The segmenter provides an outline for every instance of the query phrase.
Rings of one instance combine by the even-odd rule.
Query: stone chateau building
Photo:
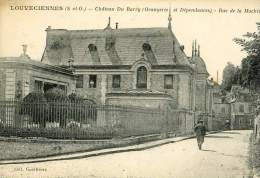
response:
[[[196,44],[193,45],[193,56],[188,58],[184,52],[184,48],[177,39],[172,30],[171,21],[171,16],[168,17],[168,27],[162,28],[132,28],[120,29],[117,22],[115,29],[111,28],[110,17],[107,25],[104,29],[92,30],[79,30],[51,29],[49,26],[46,30],[47,34],[46,45],[42,59],[42,63],[57,66],[68,66],[68,60],[72,58],[74,73],[76,76],[76,84],[75,88],[76,92],[87,98],[91,98],[97,103],[106,104],[116,104],[155,107],[168,104],[173,108],[192,110],[199,110],[206,112],[208,109],[207,96],[208,98],[207,83],[208,73],[204,62],[200,55]]]
[[[103,29],[79,30],[53,29],[49,26],[46,30],[47,35],[46,40],[46,45],[40,62],[31,59],[26,53],[26,46],[24,46],[24,52],[20,57],[12,58],[1,58],[0,63],[0,99],[21,98],[25,96],[30,92],[39,90],[44,92],[53,87],[59,87],[65,90],[68,94],[74,92],[98,104],[109,104],[139,106],[154,108],[163,108],[167,107],[174,110],[184,110],[189,111],[198,116],[199,114],[210,115],[212,111],[213,89],[212,81],[208,80],[209,75],[205,64],[203,60],[200,56],[200,46],[193,42],[192,57],[187,56],[184,51],[184,47],[180,44],[172,30],[171,16],[169,13],[168,22],[168,27],[152,28],[119,28],[118,22],[113,29],[109,18],[107,26]]]

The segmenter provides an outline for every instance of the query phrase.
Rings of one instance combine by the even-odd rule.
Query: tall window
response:
[[[223,113],[224,115],[225,111],[225,107],[222,107],[221,109],[221,113]]]
[[[42,92],[43,88],[43,82],[41,81],[35,80],[34,86],[34,90],[38,92]]]
[[[239,106],[239,112],[243,113],[244,111],[244,106],[245,105],[241,104]]]
[[[89,75],[89,88],[96,88],[97,79],[97,75]]]
[[[147,69],[143,66],[142,66],[138,68],[137,71],[137,88],[147,88]]]
[[[120,88],[120,86],[121,76],[119,75],[113,75],[112,78],[113,76],[112,81],[112,87],[115,88]]]
[[[83,75],[77,75],[76,78],[76,88],[83,88]]]
[[[167,89],[172,89],[173,87],[173,75],[165,75],[164,78],[164,88]]]

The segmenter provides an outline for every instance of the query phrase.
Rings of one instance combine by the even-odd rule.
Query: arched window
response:
[[[138,68],[137,71],[137,88],[147,88],[147,69],[143,66],[142,66]]]

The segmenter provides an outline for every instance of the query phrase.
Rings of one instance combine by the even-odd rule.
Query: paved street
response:
[[[204,178],[247,178],[250,172],[247,165],[249,136],[252,131],[229,131],[206,136],[202,151],[198,150],[195,139],[190,139],[183,141],[141,151],[126,152],[74,160],[58,161],[18,165],[0,165],[0,178],[23,177],[55,177],[64,178],[71,177],[76,178],[80,177],[99,178],[161,178]]]

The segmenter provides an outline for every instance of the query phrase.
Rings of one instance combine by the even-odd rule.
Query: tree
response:
[[[234,79],[237,72],[237,70],[234,64],[233,64],[229,62],[228,62],[223,71],[223,80],[221,85],[222,89],[229,91],[234,83]]]
[[[242,50],[247,52],[247,57],[242,60],[241,66],[242,84],[243,86],[255,91],[260,92],[260,23],[257,23],[258,31],[252,33],[248,32],[247,34],[243,35],[243,38],[236,38],[235,37],[234,42],[238,44],[242,47]]]
[[[97,114],[97,108],[94,101],[89,100],[85,99],[81,96],[76,94],[77,93],[73,93],[68,96],[68,97],[70,101],[71,105],[70,109],[69,107],[70,113],[70,118],[74,120],[75,121],[82,123],[90,123],[96,120]]]
[[[33,92],[24,97],[22,101],[20,110],[20,114],[24,114],[30,116],[30,119],[31,117],[33,123],[39,124],[41,128],[45,128],[46,126],[46,117],[48,117],[49,116],[45,113],[48,113],[48,105],[43,93],[39,92]]]
[[[59,122],[60,126],[61,127],[65,128],[67,124],[67,122],[69,115],[68,116],[69,110],[68,112],[69,104],[68,106],[69,100],[64,90],[63,90],[59,88],[53,88],[49,90],[44,94],[44,95],[48,103],[49,109],[49,114],[48,121],[51,122]]]

